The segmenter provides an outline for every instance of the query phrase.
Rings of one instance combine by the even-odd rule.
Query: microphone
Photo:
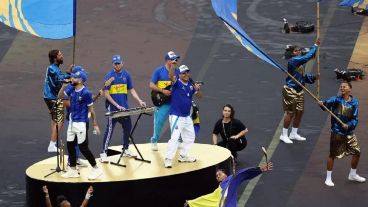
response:
[[[65,79],[64,78],[63,83],[71,83],[71,80],[69,79]]]

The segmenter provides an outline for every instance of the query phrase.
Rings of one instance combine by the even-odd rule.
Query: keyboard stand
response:
[[[133,144],[133,145],[138,153],[140,158],[136,157],[135,156],[135,160],[141,161],[144,162],[151,163],[151,161],[149,160],[144,159],[137,146],[136,145],[136,144],[133,137],[134,132],[140,119],[143,114],[151,116],[151,114],[144,113],[140,113],[136,121],[130,134],[129,139]],[[125,149],[123,148],[119,158],[117,162],[110,162],[110,164],[117,165],[117,166],[126,167],[126,165],[124,164],[120,164],[120,161],[123,156]]]

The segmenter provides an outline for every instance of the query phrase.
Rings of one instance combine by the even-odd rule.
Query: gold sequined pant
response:
[[[286,86],[285,85],[282,91],[283,103],[283,108],[285,112],[289,112],[292,113],[296,111],[296,110],[300,111],[304,111],[304,92],[302,91],[298,92],[293,89]]]
[[[63,123],[64,121],[64,115],[63,100],[61,99],[53,100],[45,99],[45,102],[50,112],[52,120],[58,123]]]
[[[349,135],[346,136],[333,133],[331,133],[330,140],[330,155],[328,155],[332,158],[341,158],[345,156],[354,155],[360,155],[360,148],[355,134]]]

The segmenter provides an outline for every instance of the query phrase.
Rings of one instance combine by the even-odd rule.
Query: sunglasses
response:
[[[122,63],[114,63],[114,65],[120,65]]]
[[[180,74],[189,74],[190,71],[183,71],[185,72],[181,72]]]
[[[177,59],[173,59],[175,60],[171,60],[171,62],[177,62],[179,60]]]

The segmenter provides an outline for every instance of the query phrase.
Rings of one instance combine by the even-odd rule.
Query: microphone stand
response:
[[[65,172],[65,170],[60,168],[59,159],[60,159],[59,156],[60,155],[59,152],[59,129],[58,127],[59,125],[57,120],[53,120],[56,122],[56,146],[57,150],[56,154],[57,160],[57,164],[55,169],[50,169],[54,171],[44,176],[44,178],[45,178],[55,173],[58,173],[62,171]],[[53,105],[52,110],[53,113],[56,113],[57,109],[57,104],[60,99],[57,99]]]

